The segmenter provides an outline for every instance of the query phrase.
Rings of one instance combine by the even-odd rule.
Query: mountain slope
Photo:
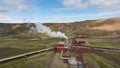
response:
[[[92,29],[96,29],[109,30],[120,30],[120,18],[111,18],[109,19],[99,20],[98,19],[96,23],[100,24],[98,23],[103,24],[98,26],[92,27]]]
[[[77,22],[65,23],[45,23],[43,24],[49,27],[53,30],[55,31],[59,31],[63,32],[69,36],[76,35],[80,36],[78,35],[92,36],[113,36],[120,35],[120,17],[114,17],[116,18],[103,19],[93,20],[89,20]]]
[[[46,23],[45,25],[49,26],[50,27],[54,30],[61,30],[68,29],[72,29],[77,28],[75,29],[83,28],[94,29],[107,30],[120,30],[120,17],[115,17],[113,18],[105,19],[91,20],[82,21],[78,22],[66,23]]]

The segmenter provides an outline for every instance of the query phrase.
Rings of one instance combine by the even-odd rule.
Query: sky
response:
[[[115,17],[120,17],[120,0],[0,0],[0,22],[5,23],[22,23],[26,22],[43,23],[54,23],[52,22],[59,23],[79,21],[88,20],[101,19]]]

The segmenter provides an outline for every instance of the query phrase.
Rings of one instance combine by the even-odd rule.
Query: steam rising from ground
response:
[[[50,37],[54,37],[54,38],[58,37],[67,38],[67,36],[65,36],[65,34],[59,31],[58,32],[54,31],[52,31],[49,27],[45,26],[44,25],[39,23],[40,24],[36,24],[36,28],[39,33],[45,33],[49,35]]]

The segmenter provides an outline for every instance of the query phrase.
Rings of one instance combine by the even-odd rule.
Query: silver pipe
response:
[[[69,58],[63,57],[63,50],[62,50],[60,55],[60,59],[65,60],[65,59],[67,60],[71,59]]]

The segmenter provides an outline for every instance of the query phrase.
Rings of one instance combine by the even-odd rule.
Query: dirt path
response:
[[[68,64],[63,62],[64,61],[59,59],[59,54],[55,54],[53,61],[52,61],[50,66],[52,66],[48,68],[68,68]]]

